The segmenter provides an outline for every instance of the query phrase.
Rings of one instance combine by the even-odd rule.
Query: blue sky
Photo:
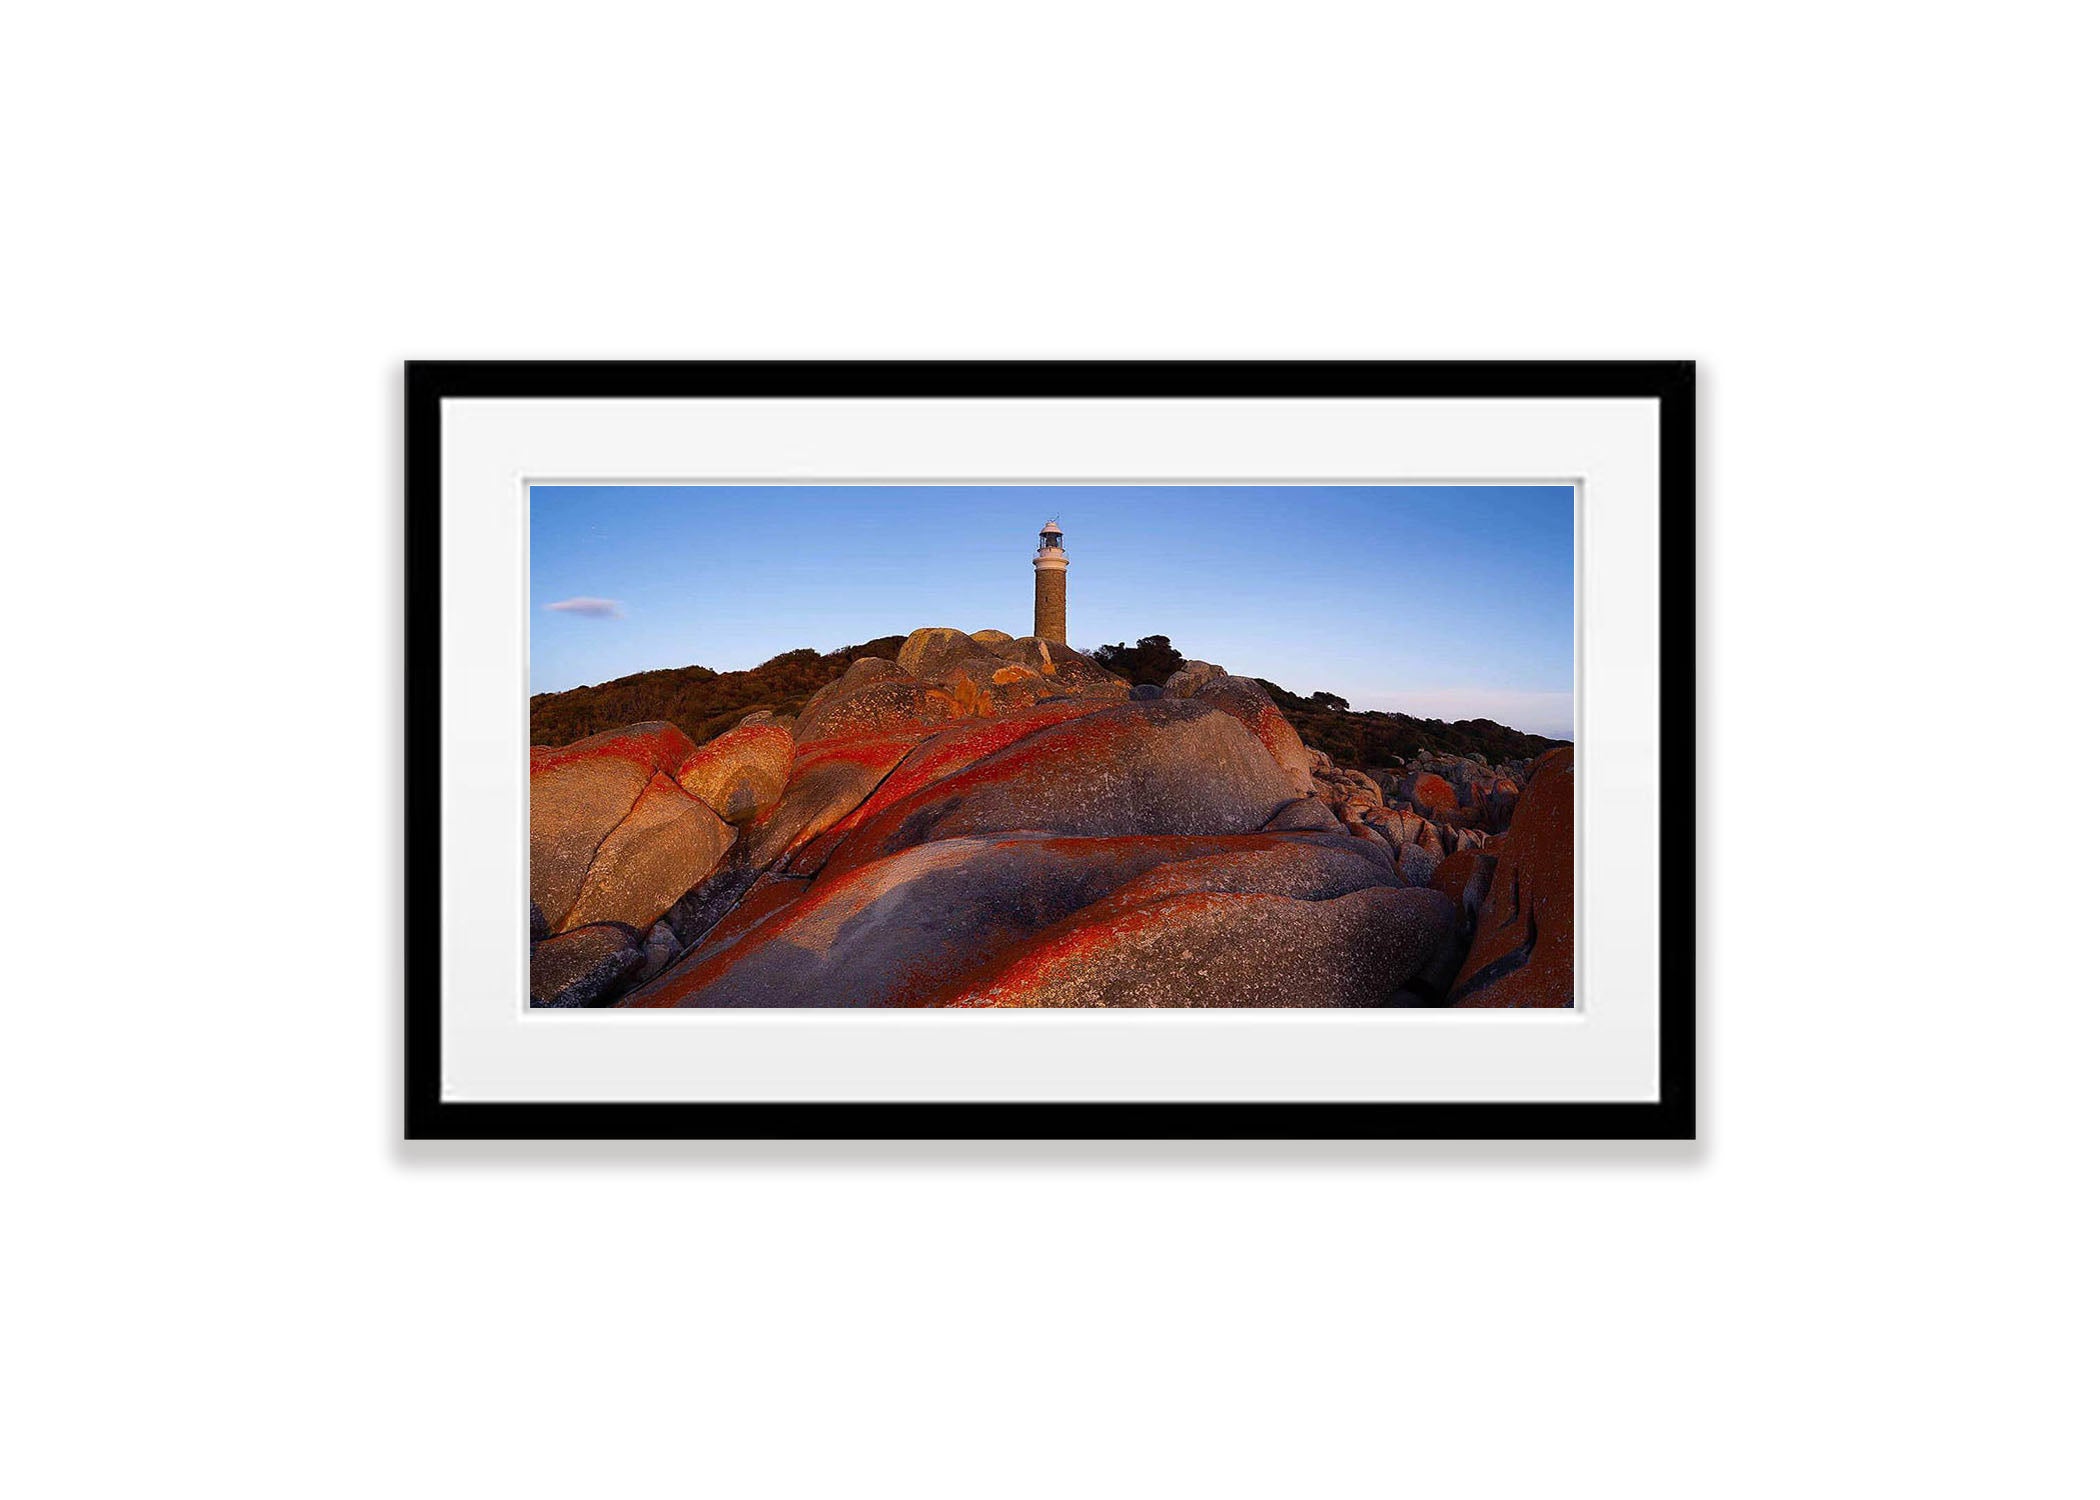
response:
[[[1076,648],[1164,633],[1183,653],[1302,692],[1335,691],[1354,705],[1438,718],[1483,717],[1555,737],[1573,737],[1573,491],[1568,487],[625,487],[534,486],[531,496],[531,683],[534,693],[564,689],[650,669],[698,664],[724,670],[747,668],[798,645],[824,650],[927,625],[1031,631],[1035,532],[1053,514],[1064,528],[1070,557],[1068,635]]]

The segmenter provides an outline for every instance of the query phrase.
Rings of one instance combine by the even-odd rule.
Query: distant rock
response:
[[[1203,686],[1228,676],[1224,668],[1208,662],[1188,661],[1167,679],[1163,689],[1165,696],[1172,698],[1193,698]]]
[[[1386,805],[1385,793],[1379,782],[1362,771],[1348,768],[1335,768],[1328,779],[1345,789],[1344,800],[1361,800],[1364,805],[1382,807]]]
[[[1385,839],[1397,855],[1401,849],[1415,846],[1415,836],[1409,825],[1411,814],[1381,806],[1368,806],[1357,809],[1357,820],[1372,828]]]
[[[1402,793],[1416,812],[1426,819],[1442,822],[1450,820],[1458,808],[1457,794],[1449,781],[1434,772],[1423,771],[1411,774],[1403,783]]]
[[[1506,830],[1522,792],[1521,784],[1508,777],[1498,775],[1490,785],[1482,804],[1482,827],[1486,832],[1499,832]]]
[[[580,927],[533,945],[531,954],[530,997],[533,1007],[582,1007],[605,1003],[640,966],[644,957],[632,929],[607,924]]]
[[[1129,690],[1130,701],[1155,701],[1163,696],[1162,688],[1156,684],[1139,684]]]

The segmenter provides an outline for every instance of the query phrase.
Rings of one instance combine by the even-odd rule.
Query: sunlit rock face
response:
[[[1200,662],[1142,694],[1060,641],[933,627],[911,633],[894,662],[866,657],[807,700],[792,720],[759,715],[695,748],[671,725],[642,725],[532,755],[533,1003],[646,1007],[1334,1006],[1569,1003],[1551,942],[1506,940],[1503,908],[1564,924],[1568,905],[1531,879],[1502,903],[1502,876],[1535,866],[1550,886],[1554,843],[1573,822],[1556,813],[1551,765],[1542,790],[1525,766],[1392,769],[1373,776],[1309,751],[1259,683]]]
[[[530,770],[530,898],[556,932],[579,924],[569,919],[600,849],[613,829],[629,816],[654,779],[674,773],[694,748],[683,732],[668,724],[652,723],[601,734],[557,750],[535,755]]]
[[[733,728],[687,756],[676,773],[676,781],[686,792],[709,805],[726,823],[742,824],[771,810],[784,791],[792,762],[794,742],[789,728],[769,720]]]
[[[645,787],[626,816],[606,836],[593,857],[573,908],[559,925],[561,931],[592,923],[617,922],[645,931],[691,887],[709,874],[735,841],[734,833],[708,805],[691,796],[660,772]]]

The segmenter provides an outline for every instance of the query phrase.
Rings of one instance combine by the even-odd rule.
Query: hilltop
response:
[[[800,712],[810,698],[842,677],[855,660],[868,657],[894,662],[907,637],[896,634],[822,653],[810,648],[789,650],[748,671],[719,671],[700,666],[650,671],[561,692],[534,695],[531,700],[531,743],[557,747],[614,729],[649,721],[672,724],[699,745],[762,709],[787,718]],[[1569,742],[1529,734],[1483,718],[1448,722],[1377,711],[1353,711],[1346,700],[1325,691],[1302,695],[1257,678],[1308,748],[1324,752],[1339,765],[1366,770],[1393,768],[1425,750],[1436,756],[1484,756],[1490,762],[1527,760]],[[1188,663],[1165,636],[1146,636],[1134,648],[1120,643],[1095,648],[1091,659],[1132,686],[1163,685]]]
[[[696,743],[705,743],[753,712],[768,710],[786,717],[798,713],[810,697],[842,676],[854,660],[869,656],[893,662],[906,637],[896,634],[822,653],[810,648],[792,649],[748,670],[720,671],[701,666],[649,671],[566,691],[533,695],[530,701],[531,744],[558,747],[606,731],[646,721],[670,722]]]

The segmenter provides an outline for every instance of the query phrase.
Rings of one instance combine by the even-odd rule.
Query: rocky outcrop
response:
[[[846,841],[840,856],[855,864],[934,840],[989,833],[1036,832],[1102,837],[1160,834],[1240,833],[1256,831],[1298,793],[1256,738],[1233,716],[1192,701],[1116,702],[1028,735],[871,818]]]
[[[1436,821],[1449,821],[1457,811],[1459,806],[1457,794],[1450,782],[1434,772],[1423,771],[1411,774],[1401,783],[1400,794],[1419,816]]]
[[[596,855],[612,830],[625,820],[654,779],[674,772],[694,750],[690,741],[673,726],[657,723],[608,732],[533,758],[530,771],[530,897],[552,930],[578,925],[565,919],[576,905]]]
[[[1264,689],[1252,679],[1222,675],[1200,686],[1192,696],[1192,700],[1232,715],[1248,728],[1283,772],[1294,795],[1307,795],[1312,789],[1311,759],[1296,731],[1276,707]]]
[[[1099,710],[1101,702],[1059,701],[1040,704],[995,718],[951,725],[917,741],[854,808],[839,818],[821,837],[813,838],[798,851],[788,868],[794,873],[814,875],[852,832],[876,815],[1018,741],[1060,722]]]
[[[756,713],[697,748],[667,724],[643,725],[533,754],[532,984],[534,1004],[652,1006],[1358,1005],[1529,1004],[1552,981],[1546,967],[1509,988],[1549,945],[1498,946],[1500,874],[1550,859],[1553,788],[1526,787],[1532,766],[1431,762],[1364,771],[1308,749],[1260,682],[1190,661],[1160,688],[1136,688],[1058,642],[932,627],[903,638],[895,661],[865,655],[810,698],[792,720]],[[1527,884],[1510,909],[1565,921],[1568,903],[1534,904]]]
[[[946,991],[970,976],[996,970],[1001,954],[1072,915],[1091,909],[1100,917],[1198,891],[1256,892],[1315,902],[1393,882],[1391,872],[1318,835],[1064,838],[1022,834],[935,840],[824,878],[725,942],[711,942],[662,978],[625,999],[630,1006],[899,1006],[949,1003]]]
[[[732,830],[704,803],[686,793],[677,783],[659,772],[645,787],[626,817],[608,833],[593,857],[573,908],[555,928],[561,932],[592,923],[617,922],[642,930],[656,922],[687,890],[710,873],[735,840]]]
[[[795,747],[791,730],[768,716],[728,731],[692,752],[680,765],[674,778],[687,793],[706,803],[728,824],[743,824],[771,810],[785,789]]]
[[[994,664],[986,669],[988,673],[1007,663],[990,649],[993,643],[979,642],[973,635],[951,628],[929,627],[912,632],[898,652],[897,666],[906,672],[922,678],[936,679],[975,660],[981,660]]]
[[[797,747],[785,793],[769,814],[755,824],[748,834],[749,862],[762,868],[782,859],[810,839],[820,835],[857,808],[914,746],[932,732],[931,726],[915,725],[875,732],[841,734]]]
[[[1203,661],[1187,661],[1167,679],[1163,687],[1164,696],[1176,698],[1192,698],[1205,686],[1228,675],[1222,667]]]
[[[994,644],[991,649],[1009,663],[1026,667],[1044,678],[1051,696],[1121,699],[1126,697],[1130,684],[1104,669],[1089,656],[1064,644],[1033,637],[1023,637],[1007,642]]]
[[[852,735],[877,734],[943,722],[955,716],[955,704],[938,686],[905,670],[897,663],[870,657],[855,661],[838,680],[810,698],[797,717],[793,738],[800,744]]]
[[[1486,894],[1480,905],[1472,945],[1450,991],[1450,1004],[1473,1007],[1569,1006],[1574,997],[1573,868],[1574,846],[1574,795],[1573,750],[1562,749],[1540,757],[1517,804],[1509,828],[1497,848]]]
[[[1530,762],[1489,765],[1484,755],[1438,756],[1418,752],[1403,771],[1375,771],[1390,800],[1409,802],[1420,814],[1454,826],[1476,827],[1488,834],[1505,831],[1530,769]]]

